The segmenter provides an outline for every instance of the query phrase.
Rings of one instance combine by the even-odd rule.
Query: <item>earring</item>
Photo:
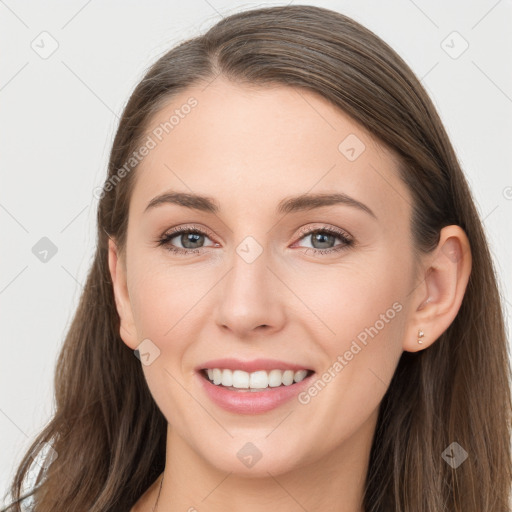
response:
[[[424,332],[422,330],[418,330],[418,340],[417,340],[419,344],[421,344],[424,342],[420,339],[424,337]]]

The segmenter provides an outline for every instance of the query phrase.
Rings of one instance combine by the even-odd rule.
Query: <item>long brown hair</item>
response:
[[[408,185],[413,198],[412,235],[417,254],[431,251],[436,246],[442,227],[456,223],[466,231],[472,251],[472,272],[460,310],[451,325],[429,349],[414,353],[404,352],[380,407],[371,453],[364,498],[365,511],[484,512],[509,510],[511,468],[511,381],[510,362],[497,279],[482,226],[464,176],[438,114],[422,85],[402,59],[374,33],[339,13],[319,7],[296,5],[249,10],[226,17],[201,36],[183,42],[158,59],[135,89],[124,110],[111,151],[106,184],[127,161],[148,131],[148,120],[166,102],[191,85],[211,82],[220,74],[237,83],[260,86],[278,84],[311,90],[344,111],[398,156],[400,177]],[[55,377],[55,414],[21,461],[10,490],[15,503],[9,510],[20,511],[23,483],[39,448],[51,445],[57,455],[39,474],[31,492],[37,512],[60,510],[102,512],[128,510],[163,470],[165,461],[166,421],[149,393],[139,361],[121,339],[107,257],[109,235],[124,247],[130,198],[136,167],[113,186],[105,187],[98,203],[97,249],[77,310],[57,362]],[[456,470],[443,460],[442,453],[456,441],[469,456]]]

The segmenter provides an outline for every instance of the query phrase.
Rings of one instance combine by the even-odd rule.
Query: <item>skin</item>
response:
[[[259,511],[334,510],[361,512],[364,483],[380,404],[403,351],[427,350],[454,320],[461,303],[472,266],[467,236],[459,226],[444,227],[437,249],[420,258],[414,254],[409,227],[412,197],[398,175],[395,157],[348,117],[315,93],[281,86],[260,88],[236,85],[219,76],[210,86],[193,86],[173,99],[151,119],[150,129],[167,119],[193,95],[199,103],[144,159],[138,169],[129,211],[126,251],[122,252],[110,240],[109,263],[124,343],[133,350],[147,338],[161,351],[150,365],[142,365],[152,395],[168,421],[166,470],[157,510],[173,511]],[[322,375],[366,328],[374,325],[397,302],[401,308],[307,405],[294,399],[272,411],[256,415],[242,415],[222,410],[207,398],[194,371],[197,364],[219,357],[257,358],[268,357],[302,364]],[[377,218],[349,205],[334,205],[280,216],[274,212],[279,201],[293,194],[342,191],[368,206]],[[166,203],[143,213],[151,198],[169,190],[206,195],[215,199],[221,208],[216,215]],[[189,225],[211,232],[194,245],[200,252],[179,256],[156,243],[172,226]],[[346,231],[357,242],[341,251],[321,255],[305,248],[332,248],[344,243],[338,237],[320,243],[298,231],[303,227],[314,229],[332,227]],[[352,162],[337,147],[348,134],[356,134],[366,149]],[[235,250],[246,237],[251,235],[264,251],[249,264]],[[263,454],[251,469],[240,462],[236,453],[249,441]],[[131,512],[152,511],[158,492],[160,477],[140,499]],[[180,249],[185,238],[177,235],[172,243]],[[422,345],[417,342],[419,328],[425,332]]]

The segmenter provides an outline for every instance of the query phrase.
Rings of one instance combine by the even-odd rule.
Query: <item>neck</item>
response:
[[[286,472],[273,473],[271,469],[262,476],[254,478],[238,474],[234,471],[221,471],[202,457],[177,433],[168,425],[165,475],[157,509],[168,512],[196,512],[204,509],[210,512],[224,512],[228,510],[243,510],[247,512],[264,512],[270,508],[284,512],[334,510],[341,512],[364,512],[362,502],[370,452],[377,416],[376,411],[355,435],[321,458],[314,460],[315,453],[311,454],[310,459]]]

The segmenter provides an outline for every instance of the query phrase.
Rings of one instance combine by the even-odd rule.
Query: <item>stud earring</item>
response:
[[[422,330],[418,330],[418,340],[417,340],[419,344],[421,344],[424,342],[420,339],[424,337],[424,332]]]

